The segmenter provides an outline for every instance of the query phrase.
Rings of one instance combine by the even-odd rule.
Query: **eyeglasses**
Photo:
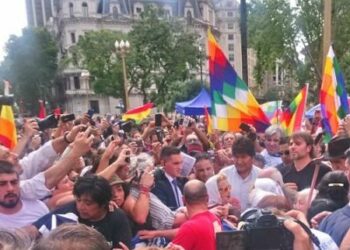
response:
[[[197,143],[198,141],[198,139],[192,138],[190,139],[189,140],[188,138],[187,143]]]
[[[289,150],[284,151],[280,152],[281,155],[286,155],[287,156],[290,154]]]

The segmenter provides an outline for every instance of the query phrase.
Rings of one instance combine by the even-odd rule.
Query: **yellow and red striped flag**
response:
[[[153,107],[153,103],[148,103],[144,105],[128,111],[122,116],[122,120],[125,121],[130,119],[135,120],[135,123],[138,124],[150,114]]]
[[[9,105],[4,105],[1,107],[0,120],[0,144],[4,145],[10,149],[12,149],[16,146],[17,142],[17,137],[16,128],[14,120],[14,116],[13,114],[12,107]]]
[[[204,110],[205,116],[205,120],[207,128],[207,132],[209,135],[213,133],[212,125],[212,121],[210,115],[206,106],[205,106]]]

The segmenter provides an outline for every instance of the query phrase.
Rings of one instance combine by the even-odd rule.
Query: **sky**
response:
[[[22,29],[27,26],[27,20],[25,4],[25,0],[0,0],[0,61],[2,61],[5,54],[4,47],[11,34],[20,35],[22,34]]]

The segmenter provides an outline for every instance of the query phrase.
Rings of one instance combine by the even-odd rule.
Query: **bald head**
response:
[[[184,196],[186,203],[186,204],[190,205],[197,204],[206,204],[208,201],[208,195],[206,187],[204,183],[198,180],[190,180],[192,181],[188,181],[184,187]]]

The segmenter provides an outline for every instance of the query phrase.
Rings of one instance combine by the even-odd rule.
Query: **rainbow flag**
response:
[[[343,119],[349,112],[349,105],[347,99],[347,93],[345,88],[345,84],[342,72],[341,71],[340,66],[336,58],[333,50],[331,45],[328,53],[326,58],[323,78],[319,97],[319,101],[321,106],[322,122],[325,132],[324,140],[327,142],[336,134],[339,125],[340,119]]]
[[[285,131],[288,136],[289,136],[294,132],[300,131],[304,117],[304,115],[306,108],[308,89],[308,84],[306,84],[304,88],[300,91],[293,101],[290,103],[289,107],[284,110],[283,112],[283,116],[281,122],[281,126]]]
[[[245,82],[241,79],[239,77],[225,56],[223,52],[217,43],[213,35],[208,30],[209,63],[209,67],[211,88],[212,107],[211,111],[213,122],[213,128],[225,131],[240,131],[239,127],[242,122],[253,125],[259,132],[263,132],[270,124],[268,119],[253,95],[248,88]]]
[[[281,121],[283,113],[282,108],[282,102],[281,100],[279,101],[274,101],[266,102],[260,105],[260,106],[266,115],[269,120],[271,124],[279,124]]]
[[[123,114],[122,119],[124,121],[131,119],[135,121],[136,124],[138,124],[150,114],[153,107],[153,103],[148,103],[144,105],[128,111],[127,112]]]
[[[2,105],[1,109],[0,118],[0,144],[4,145],[10,149],[12,149],[16,146],[17,142],[17,135],[12,108],[10,105]]]

